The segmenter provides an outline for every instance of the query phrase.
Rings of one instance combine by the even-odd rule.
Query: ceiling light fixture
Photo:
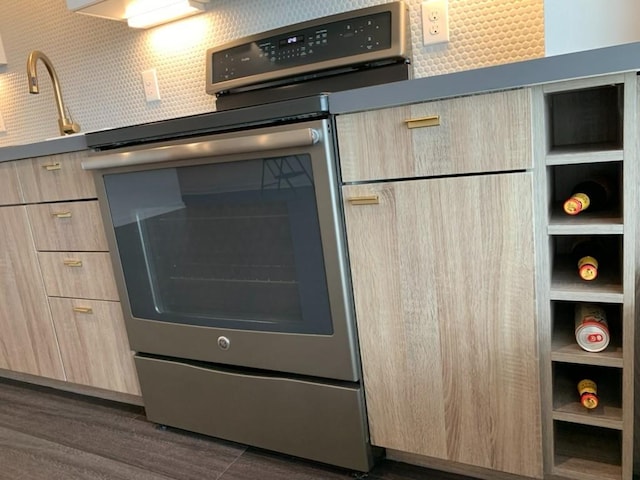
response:
[[[160,2],[156,0],[152,2],[138,2],[135,9],[127,12],[127,22],[129,27],[136,28],[148,28],[182,18],[204,12],[207,4],[210,0],[176,0]]]

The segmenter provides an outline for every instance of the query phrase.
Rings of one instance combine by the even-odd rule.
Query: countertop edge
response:
[[[65,153],[88,149],[84,135],[72,135],[74,136],[61,137],[49,140],[14,146],[0,147],[0,163],[9,161]]]
[[[404,105],[459,96],[526,87],[553,82],[640,70],[640,41],[627,44],[523,61],[429,77],[425,77],[387,84],[334,93],[329,95],[329,111],[334,114],[344,114]]]

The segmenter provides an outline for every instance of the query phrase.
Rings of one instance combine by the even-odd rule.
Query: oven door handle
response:
[[[320,131],[310,128],[304,128],[279,132],[222,139],[217,139],[186,144],[173,145],[105,154],[98,154],[82,162],[82,169],[87,170],[94,170],[138,165],[196,158],[238,154],[308,146],[318,143],[321,139]]]

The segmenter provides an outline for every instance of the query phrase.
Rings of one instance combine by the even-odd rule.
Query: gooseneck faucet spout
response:
[[[61,92],[60,86],[56,72],[50,60],[45,54],[37,50],[33,50],[29,55],[27,65],[27,73],[29,85],[29,92],[35,95],[39,93],[37,70],[36,66],[38,59],[43,62],[52,80],[59,120],[58,119],[60,134],[65,135],[80,132],[80,126],[71,119],[66,117],[65,113],[65,109]]]

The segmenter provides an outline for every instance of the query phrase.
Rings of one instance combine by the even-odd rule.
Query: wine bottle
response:
[[[585,408],[589,409],[593,409],[597,407],[598,403],[597,386],[595,382],[589,379],[584,379],[579,382],[577,386],[580,398],[580,402]]]
[[[572,215],[576,215],[588,209],[595,210],[606,207],[610,201],[612,196],[612,192],[611,183],[607,177],[597,177],[595,178],[583,181],[577,184],[572,190],[571,196],[565,201],[563,206],[565,213]]]
[[[604,256],[604,249],[603,244],[598,240],[589,238],[578,240],[573,246],[571,252],[577,267],[579,277],[584,280],[591,281],[596,279],[598,275],[600,264]]]

